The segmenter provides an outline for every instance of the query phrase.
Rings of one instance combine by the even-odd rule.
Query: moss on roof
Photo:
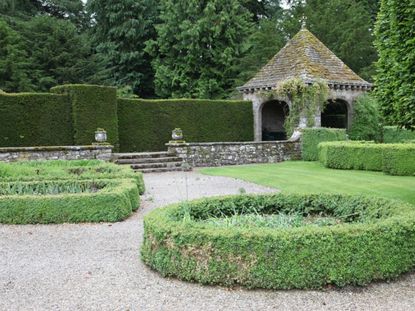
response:
[[[345,64],[316,37],[308,30],[304,28],[302,28],[250,81],[241,87],[241,89],[247,89],[269,87],[275,87],[279,82],[294,78],[300,78],[307,82],[311,82],[319,79],[323,79],[329,82],[361,84],[371,85],[361,78],[355,73]]]

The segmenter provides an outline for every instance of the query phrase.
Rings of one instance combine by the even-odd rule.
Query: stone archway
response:
[[[285,119],[289,111],[288,105],[284,101],[272,100],[264,103],[263,104],[260,111],[261,117],[261,121],[262,141],[269,141],[286,140],[287,138],[286,132],[284,126]]]
[[[331,128],[343,128],[347,129],[350,124],[350,109],[348,104],[346,101],[339,99],[333,99],[335,100],[330,100],[324,110],[321,114],[321,126]]]

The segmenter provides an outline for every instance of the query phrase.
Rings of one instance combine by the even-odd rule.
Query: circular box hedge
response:
[[[374,280],[390,279],[415,267],[415,207],[402,202],[378,198],[330,194],[310,195],[277,194],[252,196],[246,195],[207,199],[182,203],[155,210],[144,218],[145,232],[141,255],[144,262],[164,276],[174,276],[184,280],[216,285],[235,286],[241,285],[251,288],[286,289],[295,288],[318,288],[330,284],[338,286],[353,285],[364,285]],[[231,219],[236,216],[261,215],[265,217],[295,213],[308,217],[326,217],[338,220],[328,225],[320,225],[314,224],[273,228],[260,225],[256,226],[233,226],[231,222],[216,222],[211,220]]]

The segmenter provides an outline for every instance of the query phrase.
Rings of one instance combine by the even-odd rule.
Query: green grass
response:
[[[415,177],[409,176],[391,176],[378,172],[347,170],[340,170],[324,168],[319,162],[290,161],[274,164],[268,164],[233,166],[201,169],[201,173],[208,175],[218,175],[236,178],[262,185],[277,188],[287,193],[317,193],[319,192],[330,193],[363,194],[403,200],[415,205]]]

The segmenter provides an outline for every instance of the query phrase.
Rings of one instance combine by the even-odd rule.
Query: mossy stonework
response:
[[[327,99],[334,101],[339,100],[346,103],[347,107],[347,127],[350,128],[352,122],[353,110],[353,105],[357,97],[371,89],[371,84],[361,78],[346,65],[309,31],[303,28],[249,81],[237,89],[242,93],[245,100],[252,101],[253,105],[255,140],[258,141],[262,140],[262,109],[265,103],[269,102],[269,98],[266,94],[273,94],[278,89],[280,85],[294,79],[299,79],[307,85],[312,86],[319,81],[324,81],[327,85],[329,89]],[[310,120],[306,110],[303,115],[297,123],[299,127],[306,127]],[[316,110],[313,125],[317,127],[321,126],[321,111]],[[273,97],[275,99],[286,102],[291,109],[292,104],[288,98],[281,96]]]
[[[301,150],[299,142],[291,141],[272,141],[267,142],[227,142],[199,143],[167,144],[168,152],[178,157],[182,158],[184,162],[194,167],[203,167],[229,165],[238,165],[260,163],[275,163],[288,160],[297,160],[301,159]]]
[[[353,285],[364,285],[375,280],[391,279],[414,268],[415,262],[415,213],[413,206],[401,202],[378,198],[330,194],[320,195],[293,195],[278,194],[253,196],[245,195],[207,199],[182,203],[155,210],[146,216],[144,221],[145,233],[140,256],[144,262],[164,276],[173,276],[188,281],[227,286],[245,286],[251,288],[285,289],[300,288],[320,288],[330,284],[338,286]],[[275,228],[254,224],[254,226],[235,226],[231,221],[224,225],[220,220],[235,216],[252,215],[267,217],[274,215],[288,215],[295,212],[303,216],[318,217],[327,217],[336,221],[328,223]]]

